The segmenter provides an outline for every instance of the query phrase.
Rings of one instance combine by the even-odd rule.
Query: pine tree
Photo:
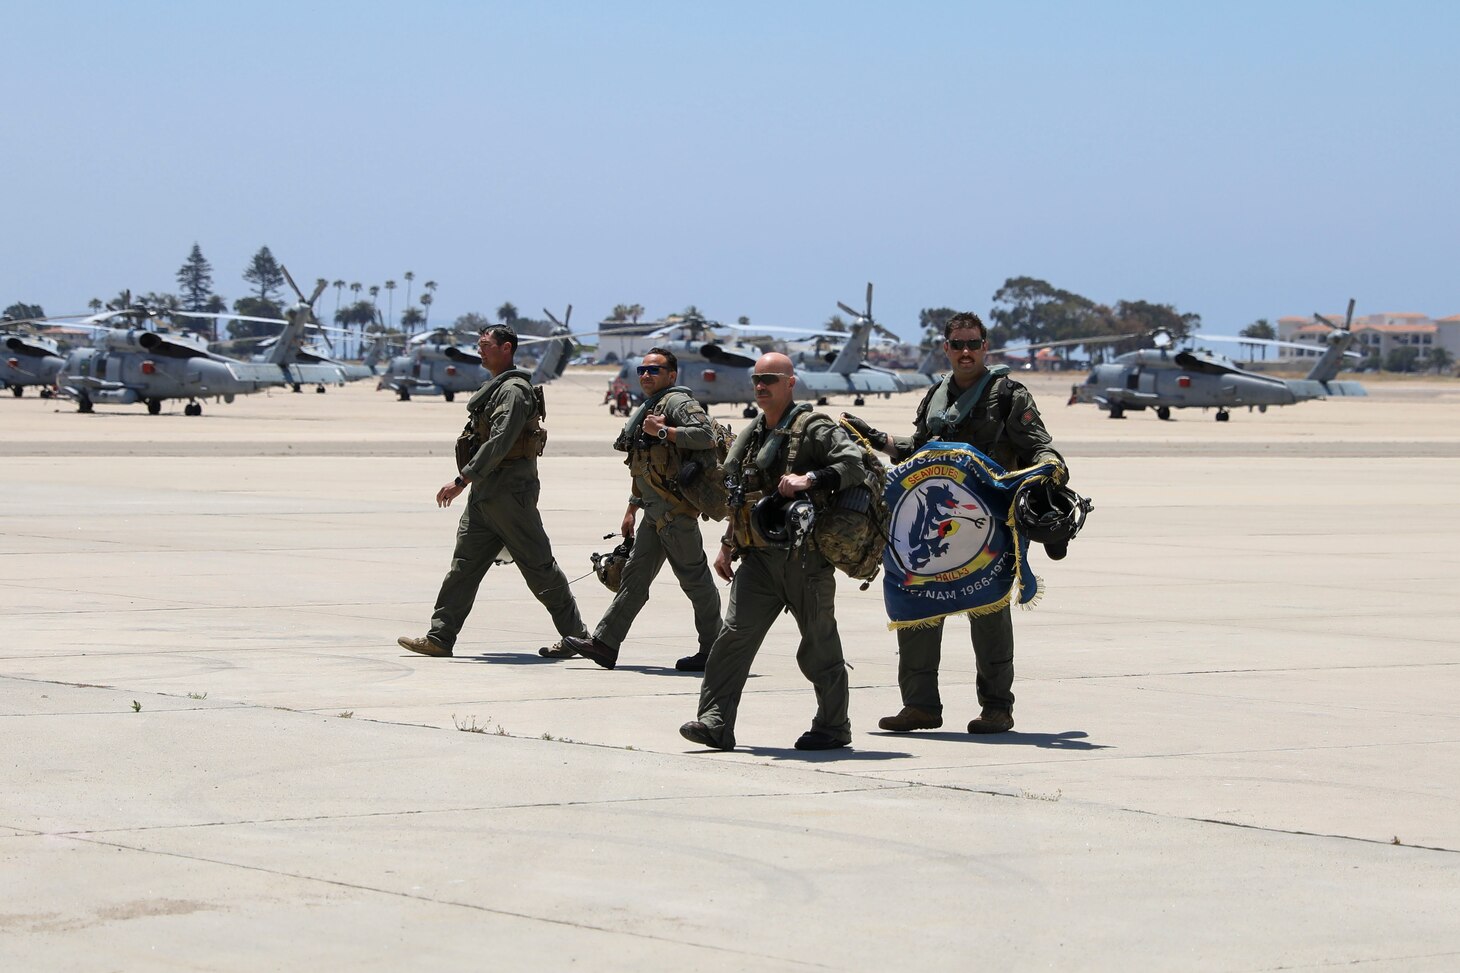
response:
[[[267,246],[262,246],[243,273],[243,279],[258,288],[258,298],[262,301],[274,302],[273,292],[279,290],[284,283],[284,276],[277,262]]]
[[[187,259],[177,272],[176,277],[184,310],[193,311],[204,311],[212,293],[212,267],[203,255],[199,245],[195,242]]]

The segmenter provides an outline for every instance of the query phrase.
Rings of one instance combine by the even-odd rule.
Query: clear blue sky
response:
[[[196,240],[214,266],[216,288],[230,301],[246,292],[240,271],[264,243],[300,277],[379,283],[409,271],[439,283],[432,322],[512,301],[526,314],[575,304],[575,321],[596,320],[617,303],[643,303],[652,318],[694,303],[713,318],[813,327],[876,281],[878,318],[910,336],[920,307],[947,305],[985,312],[1004,278],[1030,274],[1102,302],[1143,298],[1201,314],[1207,331],[1230,331],[1261,317],[1336,311],[1353,295],[1360,310],[1460,314],[1457,68],[1460,4],[1445,2],[833,2],[249,3],[53,1],[10,5],[4,17],[4,182],[0,306],[19,300],[64,313],[120,291],[175,290],[174,274]]]

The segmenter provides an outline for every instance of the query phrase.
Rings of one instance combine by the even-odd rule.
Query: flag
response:
[[[1013,500],[1021,484],[1050,475],[1053,463],[1010,472],[968,444],[933,441],[891,470],[885,495],[890,513],[889,541],[884,554],[884,601],[892,629],[922,627],[956,614],[980,615],[995,612],[1016,601],[1021,604],[1031,603],[1040,594],[1040,582],[1027,567],[1028,540],[1020,538],[1013,515]]]

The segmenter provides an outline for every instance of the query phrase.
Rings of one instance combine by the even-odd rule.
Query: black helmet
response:
[[[1075,537],[1083,525],[1086,515],[1092,508],[1092,502],[1067,487],[1055,485],[1051,480],[1043,479],[1020,490],[1015,499],[1015,515],[1019,531],[1029,541],[1043,543],[1050,559],[1059,560],[1066,556],[1069,541]]]
[[[810,535],[815,519],[815,512],[810,500],[803,496],[784,497],[777,493],[769,493],[754,504],[751,513],[752,527],[762,538],[774,546],[798,546]]]
[[[606,554],[594,553],[590,556],[594,571],[601,583],[611,591],[617,593],[620,587],[622,573],[632,550],[633,538],[629,536],[624,538],[621,543]]]

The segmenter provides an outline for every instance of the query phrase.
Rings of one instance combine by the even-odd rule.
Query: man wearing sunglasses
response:
[[[470,455],[461,465],[459,475],[438,490],[435,501],[444,509],[470,486],[470,493],[459,523],[451,565],[439,591],[428,634],[422,637],[400,636],[399,646],[426,656],[449,657],[486,574],[505,547],[536,599],[546,607],[560,636],[587,634],[568,582],[555,559],[537,507],[541,486],[536,462],[546,438],[530,373],[513,366],[518,337],[510,327],[498,325],[481,329],[477,346],[482,362],[493,377],[474,393],[467,405]]]
[[[738,706],[756,653],[772,624],[784,610],[793,615],[801,635],[796,662],[815,688],[817,707],[810,729],[794,743],[798,750],[820,750],[844,747],[851,742],[848,675],[834,615],[835,581],[831,564],[804,537],[801,544],[771,540],[755,526],[751,513],[757,501],[771,494],[788,498],[807,493],[824,497],[840,487],[865,487],[860,450],[836,422],[793,400],[796,381],[789,357],[773,353],[760,357],[751,376],[760,413],[737,437],[725,464],[727,475],[739,485],[733,490],[729,527],[714,565],[717,574],[731,583],[728,609],[705,668],[697,719],[681,726],[681,735],[690,741],[714,749],[733,750]]]
[[[987,367],[988,342],[986,326],[975,313],[965,312],[954,315],[946,324],[943,349],[951,364],[951,373],[933,386],[919,405],[912,437],[893,437],[847,417],[871,443],[901,461],[932,440],[968,443],[1010,471],[1048,462],[1056,464],[1055,479],[1062,484],[1068,477],[1065,461],[1053,447],[1032,396],[1023,385],[1007,377],[1007,366]],[[1012,729],[1014,643],[1010,608],[969,619],[977,669],[976,690],[982,713],[966,727],[973,734],[999,733]],[[898,630],[899,678],[903,707],[899,714],[880,719],[879,728],[895,732],[939,728],[943,722],[938,680],[943,622],[928,627]]]
[[[623,640],[648,598],[650,586],[667,560],[693,607],[699,651],[676,662],[678,671],[703,671],[710,647],[720,629],[720,599],[710,572],[698,523],[698,511],[686,499],[677,481],[682,465],[694,451],[714,448],[715,432],[704,410],[687,389],[677,386],[677,357],[668,349],[656,347],[645,353],[637,370],[644,401],[628,420],[614,446],[628,454],[625,461],[631,471],[631,496],[620,528],[623,535],[634,539],[615,597],[591,638],[564,638],[561,646],[541,651],[550,658],[579,653],[605,668],[614,669]],[[636,515],[641,508],[645,514],[635,530]]]

